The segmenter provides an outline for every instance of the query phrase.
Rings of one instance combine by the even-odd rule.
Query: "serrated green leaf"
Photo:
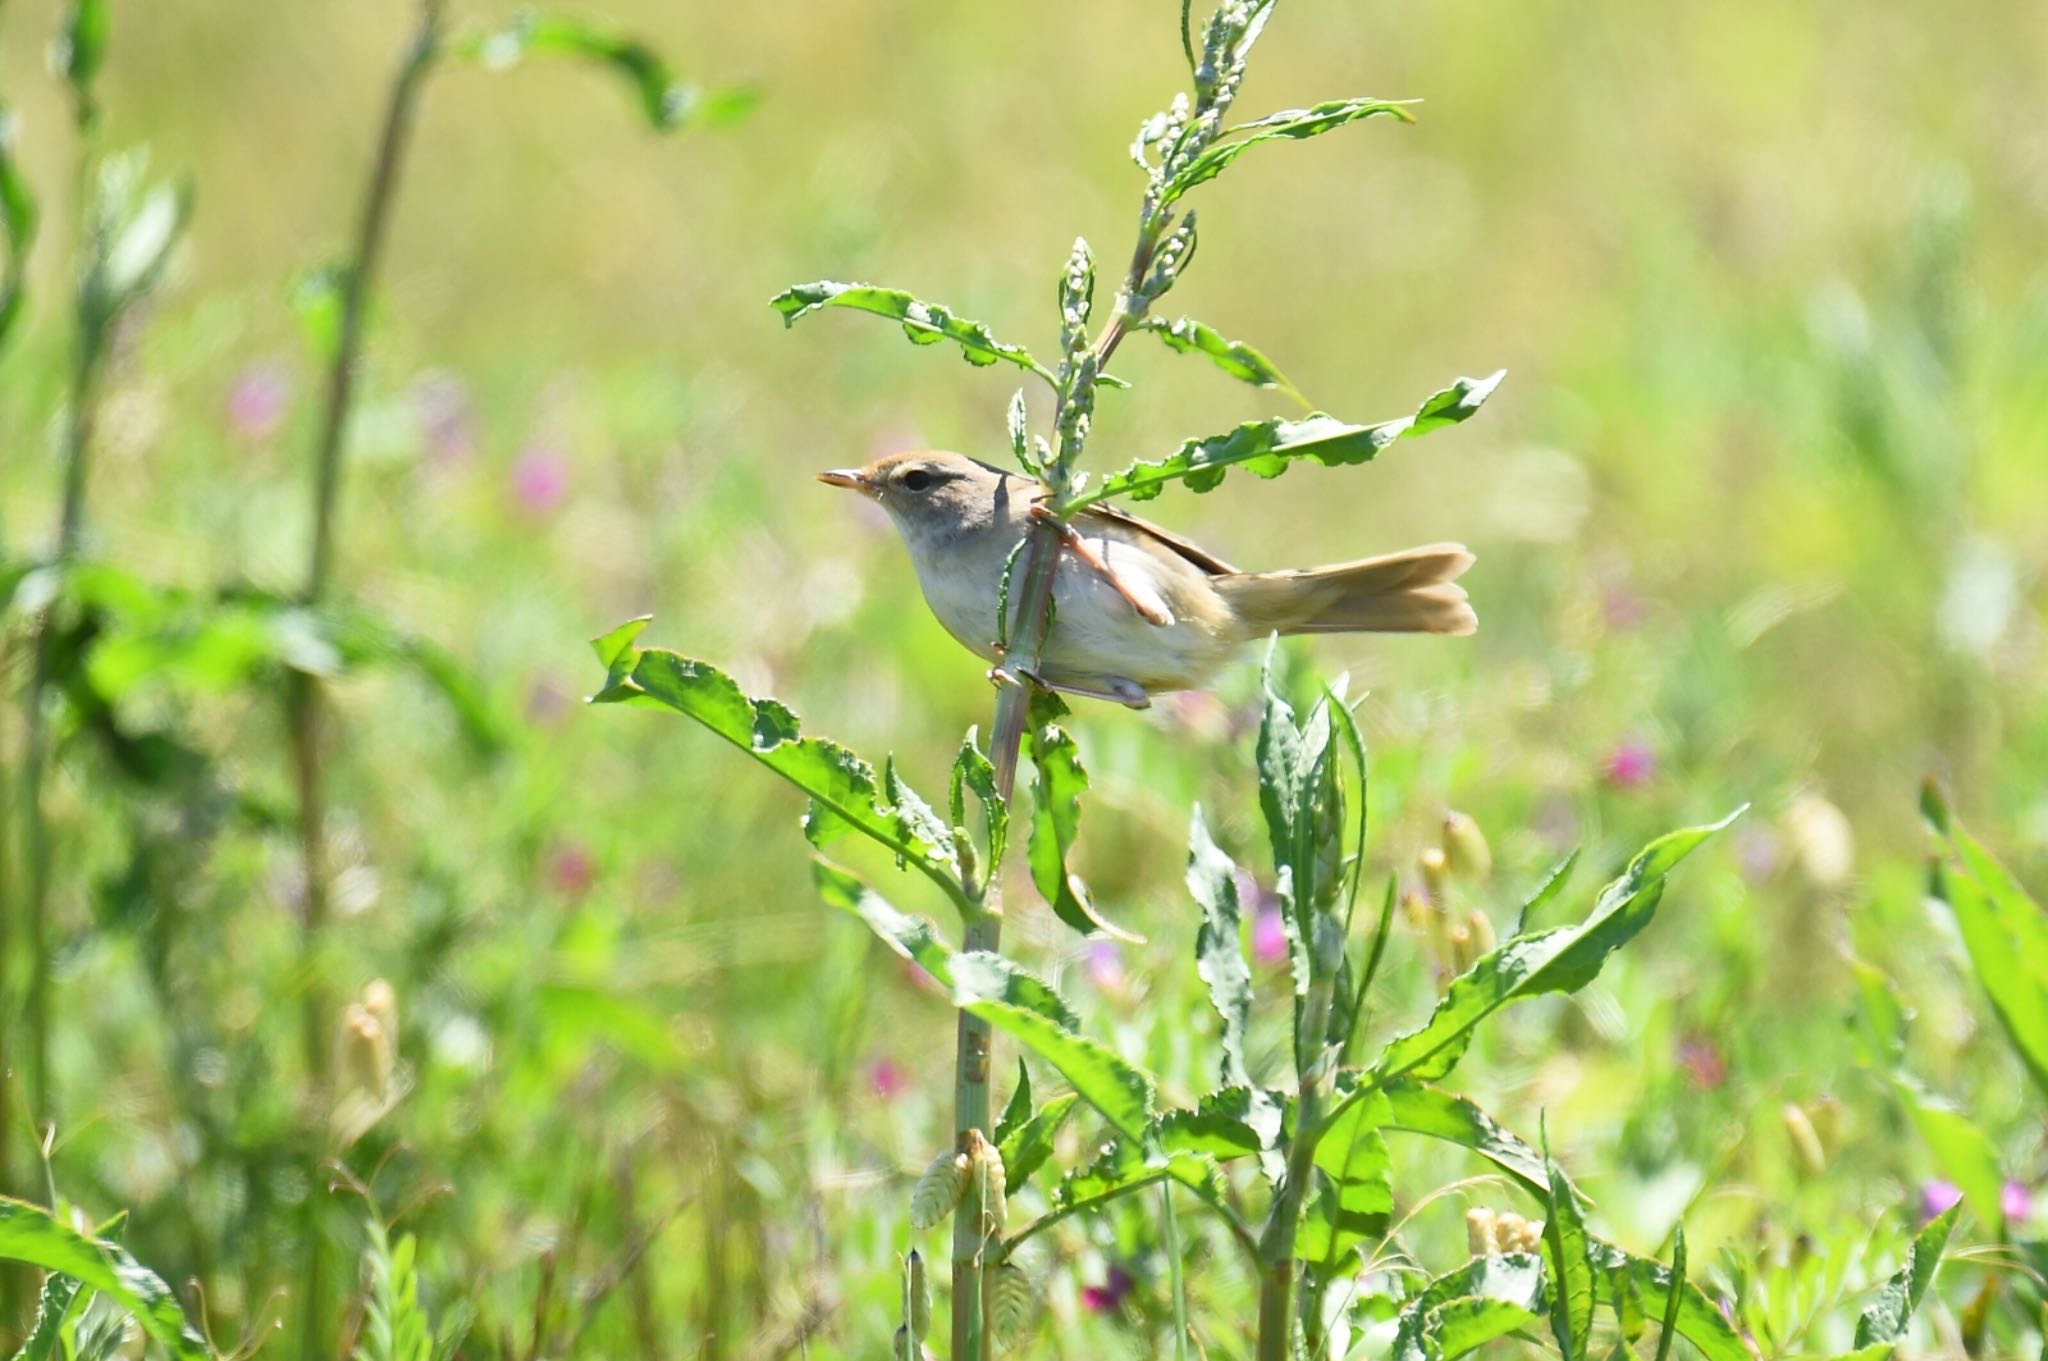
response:
[[[1048,1101],[1006,1137],[998,1136],[997,1143],[1005,1169],[1009,1187],[1013,1190],[1025,1184],[1050,1158],[1059,1131],[1076,1107],[1080,1097],[1075,1093],[1065,1093]]]
[[[1934,1278],[1960,1207],[1952,1206],[1921,1229],[1907,1249],[1905,1261],[1900,1270],[1885,1282],[1872,1302],[1860,1314],[1853,1343],[1859,1349],[1882,1343],[1892,1343],[1903,1337],[1912,1315],[1918,1308]]]
[[[965,792],[972,791],[982,806],[988,831],[990,864],[983,874],[984,881],[993,879],[1007,850],[1008,808],[996,785],[993,765],[977,744],[977,730],[971,727],[964,737],[954,765],[949,792],[949,806],[955,826],[966,827]]]
[[[1169,348],[1181,353],[1198,353],[1206,356],[1222,371],[1256,387],[1279,389],[1303,404],[1308,404],[1291,382],[1260,352],[1244,342],[1230,340],[1204,323],[1184,316],[1172,321],[1156,317],[1146,318],[1138,328],[1157,335]]]
[[[1449,1361],[1536,1320],[1544,1308],[1545,1278],[1541,1259],[1534,1254],[1519,1253],[1475,1258],[1462,1267],[1434,1279],[1399,1311],[1391,1354],[1394,1361]]]
[[[1552,1284],[1549,1303],[1552,1332],[1564,1361],[1581,1361],[1587,1354],[1596,1299],[1589,1239],[1575,1191],[1556,1162],[1546,1157],[1544,1248]]]
[[[1097,1109],[1114,1128],[1132,1139],[1142,1139],[1150,1123],[1157,1092],[1157,1080],[1104,1045],[1078,1033],[1076,1017],[1056,990],[1009,960],[992,953],[977,951],[956,955],[951,962],[954,1005],[992,1023],[1058,1070],[1083,1100]]]
[[[1266,825],[1276,873],[1276,888],[1289,957],[1293,992],[1298,1000],[1308,994],[1312,973],[1309,934],[1304,925],[1314,888],[1308,881],[1313,857],[1306,845],[1309,832],[1302,814],[1323,763],[1329,759],[1329,722],[1296,726],[1293,709],[1274,687],[1270,652],[1262,670],[1263,710],[1255,750],[1261,811]]]
[[[749,698],[731,678],[709,664],[660,649],[639,650],[629,647],[615,654],[606,686],[592,698],[593,702],[651,702],[691,717],[809,795],[812,801],[805,834],[820,847],[848,827],[884,845],[942,887],[955,902],[964,902],[955,850],[926,805],[899,780],[893,782],[899,799],[893,805],[869,764],[847,748],[827,739],[800,736],[796,715],[775,700]]]
[[[901,912],[857,876],[833,863],[820,859],[813,862],[813,882],[824,902],[859,917],[879,939],[902,957],[920,966],[940,985],[950,987],[952,980],[951,963],[955,953],[928,920]]]
[[[1100,931],[1127,941],[1143,940],[1108,921],[1097,912],[1083,882],[1068,867],[1068,859],[1077,836],[1082,796],[1088,788],[1088,777],[1073,735],[1055,723],[1033,723],[1029,736],[1029,748],[1036,776],[1027,857],[1034,886],[1063,923],[1085,935]]]
[[[958,317],[945,307],[924,302],[903,291],[866,284],[820,281],[791,287],[771,299],[771,306],[783,317],[786,327],[824,308],[849,308],[897,320],[913,343],[927,345],[948,339],[960,346],[964,357],[974,366],[988,366],[1002,360],[1035,373],[1050,383],[1055,377],[1022,346],[999,343],[982,323]]]
[[[746,112],[758,100],[755,92],[743,89],[708,90],[681,79],[652,48],[640,40],[563,15],[544,15],[527,9],[500,30],[463,39],[453,49],[492,70],[505,70],[533,54],[561,55],[587,60],[609,69],[625,82],[643,116],[655,130],[670,131],[693,122],[713,125],[728,122]]]
[[[82,1235],[57,1221],[45,1209],[16,1200],[0,1198],[0,1258],[63,1274],[104,1295],[134,1317],[143,1330],[178,1361],[209,1361],[211,1354],[202,1337],[187,1323],[174,1295],[165,1282],[116,1244]]]
[[[999,1146],[1019,1128],[1030,1119],[1032,1112],[1032,1096],[1028,1069],[1024,1060],[1019,1057],[1017,1079],[1003,1113],[999,1118],[993,1136],[993,1141]]]
[[[1274,419],[1243,424],[1227,434],[1185,442],[1176,452],[1160,460],[1140,460],[1111,475],[1068,505],[1073,509],[1120,495],[1139,501],[1155,498],[1171,482],[1180,481],[1197,494],[1215,489],[1231,468],[1241,468],[1265,479],[1280,476],[1297,460],[1306,459],[1328,467],[1365,463],[1399,438],[1418,435],[1467,419],[1480,408],[1504,376],[1504,369],[1482,379],[1461,378],[1451,387],[1432,395],[1414,415],[1369,426],[1351,425],[1319,413],[1298,421]]]
[[[1503,1127],[1471,1099],[1409,1078],[1389,1083],[1383,1090],[1389,1105],[1389,1128],[1429,1136],[1462,1146],[1501,1167],[1535,1195],[1548,1194],[1548,1175],[1542,1158],[1534,1148]]]
[[[1221,1174],[1212,1159],[1198,1153],[1162,1152],[1147,1156],[1131,1140],[1119,1139],[1108,1144],[1092,1164],[1067,1175],[1053,1191],[1054,1210],[1063,1215],[1091,1207],[1131,1191],[1170,1178],[1186,1186],[1210,1204],[1227,1204],[1227,1194]]]
[[[1167,182],[1161,195],[1160,206],[1169,205],[1192,189],[1218,176],[1239,156],[1259,143],[1282,139],[1299,140],[1313,137],[1361,119],[1384,114],[1412,123],[1413,119],[1401,101],[1354,98],[1322,102],[1307,108],[1283,110],[1226,131],[1218,143],[1207,148]]]
[[[1251,971],[1243,950],[1235,864],[1213,843],[1198,804],[1193,812],[1186,883],[1203,913],[1196,940],[1197,971],[1207,987],[1210,1000],[1221,1021],[1221,1080],[1226,1084],[1247,1085],[1251,1082],[1245,1051],[1252,999]]]
[[[45,1277],[38,1299],[36,1315],[28,1336],[15,1356],[14,1361],[51,1361],[62,1356],[62,1338],[65,1324],[90,1297],[92,1291],[84,1291],[76,1279],[58,1272],[49,1272]]]
[[[1715,823],[1670,833],[1644,848],[1621,875],[1604,887],[1590,914],[1579,924],[1513,938],[1452,981],[1428,1023],[1389,1042],[1372,1068],[1376,1082],[1383,1084],[1403,1075],[1433,1080],[1449,1073],[1463,1053],[1476,1026],[1511,1001],[1544,993],[1576,991],[1597,976],[1607,957],[1641,931],[1654,916],[1669,870],[1708,837],[1727,826],[1744,810],[1739,809]]]

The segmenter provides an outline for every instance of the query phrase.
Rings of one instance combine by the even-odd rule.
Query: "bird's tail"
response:
[[[1353,562],[1301,570],[1220,575],[1211,580],[1231,603],[1248,639],[1275,633],[1298,634],[1365,631],[1461,635],[1474,633],[1478,622],[1465,592],[1454,580],[1474,562],[1474,556],[1460,543],[1439,543]]]

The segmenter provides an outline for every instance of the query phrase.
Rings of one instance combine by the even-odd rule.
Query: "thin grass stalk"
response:
[[[422,0],[417,28],[391,88],[353,252],[342,283],[341,324],[330,366],[315,457],[312,542],[302,600],[312,606],[324,599],[331,577],[341,474],[368,299],[381,261],[400,172],[415,122],[422,84],[440,49],[446,0]],[[298,808],[304,908],[301,953],[306,989],[303,1029],[305,1058],[316,1117],[324,1123],[331,1080],[327,1031],[333,1007],[322,981],[321,957],[328,917],[326,809],[322,752],[324,694],[313,675],[294,671],[287,686],[287,715]],[[301,1352],[310,1361],[321,1356],[324,1259],[316,1196],[309,1201]]]

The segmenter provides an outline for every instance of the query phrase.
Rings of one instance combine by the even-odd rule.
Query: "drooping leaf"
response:
[[[1548,1175],[1543,1158],[1534,1148],[1504,1128],[1471,1099],[1409,1078],[1386,1084],[1383,1093],[1389,1105],[1388,1128],[1429,1136],[1460,1145],[1494,1163],[1539,1197],[1548,1194]]]
[[[1013,1190],[1025,1184],[1051,1157],[1057,1135],[1080,1101],[1078,1094],[1069,1092],[1049,1100],[1006,1138],[999,1138],[997,1142],[1006,1172],[1009,1187]]]
[[[821,858],[813,863],[813,882],[825,903],[857,916],[893,951],[922,968],[939,984],[950,987],[953,952],[928,920],[901,912],[853,874]]]
[[[1639,933],[1653,917],[1669,870],[1706,839],[1732,822],[1742,808],[1715,823],[1671,833],[1645,846],[1623,873],[1603,889],[1590,914],[1579,924],[1513,938],[1452,981],[1431,1018],[1422,1026],[1389,1042],[1372,1069],[1381,1084],[1403,1075],[1432,1080],[1449,1073],[1463,1053],[1476,1026],[1509,1002],[1543,993],[1576,991],[1595,978],[1609,955]]]
[[[1958,1214],[1958,1206],[1951,1206],[1919,1231],[1907,1249],[1905,1261],[1900,1270],[1886,1281],[1870,1304],[1860,1313],[1853,1344],[1859,1349],[1881,1344],[1891,1344],[1902,1338],[1911,1319],[1931,1285]]]
[[[2012,874],[1952,817],[1937,788],[1930,783],[1923,794],[1923,810],[1945,843],[1953,861],[1940,867],[1935,879],[1936,891],[1952,910],[1974,970],[2017,1054],[2044,1094],[2048,1094],[2048,915]]]
[[[1141,501],[1157,497],[1169,483],[1180,481],[1197,494],[1215,489],[1233,466],[1267,479],[1281,475],[1297,460],[1307,459],[1328,467],[1365,463],[1399,438],[1423,434],[1465,420],[1480,408],[1504,376],[1504,369],[1483,379],[1461,378],[1451,387],[1431,396],[1414,415],[1369,426],[1352,425],[1318,413],[1299,421],[1273,419],[1243,424],[1226,434],[1189,441],[1164,459],[1135,462],[1068,503],[1074,508],[1122,495]]]
[[[1283,110],[1226,131],[1220,141],[1206,149],[1166,183],[1161,199],[1162,206],[1174,202],[1188,191],[1216,177],[1240,155],[1259,143],[1281,139],[1299,140],[1313,137],[1360,119],[1383,114],[1411,123],[1414,119],[1401,102],[1356,98],[1321,102],[1308,108]]]
[[[62,1340],[65,1324],[90,1297],[92,1292],[84,1289],[76,1279],[58,1272],[46,1274],[39,1296],[36,1315],[28,1336],[15,1356],[14,1361],[51,1361],[62,1356]]]
[[[1197,972],[1208,988],[1210,1000],[1221,1021],[1221,1080],[1226,1084],[1248,1085],[1251,1080],[1244,1053],[1252,1000],[1251,972],[1243,951],[1235,863],[1213,843],[1198,805],[1193,812],[1186,882],[1203,913],[1196,940]]]
[[[1195,1108],[1166,1111],[1156,1119],[1153,1135],[1158,1147],[1170,1151],[1203,1152],[1223,1161],[1244,1156],[1258,1157],[1271,1180],[1285,1168],[1281,1137],[1286,1115],[1286,1100],[1280,1092],[1264,1088],[1231,1085],[1202,1095]]]
[[[904,806],[893,806],[871,766],[851,751],[828,739],[800,736],[797,717],[776,700],[749,698],[731,678],[710,665],[665,650],[632,648],[631,637],[616,629],[599,640],[600,652],[612,652],[607,683],[591,701],[652,703],[689,716],[804,791],[813,802],[805,823],[806,835],[819,847],[849,827],[884,845],[935,882],[956,902],[963,901],[956,855],[949,836],[937,839],[936,818],[898,779],[894,784]]]
[[[16,155],[16,119],[4,106],[0,104],[0,242],[5,248],[4,264],[0,264],[0,348],[4,345],[22,307],[26,263],[35,237],[37,222],[35,201]]]
[[[744,88],[709,90],[681,79],[651,47],[639,40],[571,17],[525,10],[499,30],[462,39],[453,49],[492,70],[504,70],[535,54],[562,55],[590,61],[610,70],[625,82],[642,114],[653,128],[667,132],[693,122],[714,125],[732,121],[752,107],[758,95]]]
[[[1903,1073],[1895,1077],[1895,1087],[1917,1132],[1933,1154],[1944,1175],[1961,1190],[1964,1202],[1995,1236],[2002,1236],[2005,1225],[2002,1194],[2004,1183],[1997,1144],[1962,1110],[1928,1090]]]
[[[1528,1252],[1474,1258],[1461,1268],[1434,1279],[1399,1311],[1391,1354],[1394,1361],[1452,1361],[1501,1336],[1534,1322],[1544,1309],[1545,1279],[1541,1258]]]
[[[1192,318],[1184,316],[1172,321],[1157,317],[1149,317],[1140,324],[1140,329],[1154,333],[1170,348],[1181,353],[1198,353],[1206,356],[1222,371],[1256,387],[1279,389],[1303,404],[1308,404],[1291,382],[1260,352],[1244,342],[1230,340],[1208,325]]]
[[[46,1271],[60,1273],[104,1295],[132,1315],[145,1332],[178,1361],[210,1361],[211,1354],[201,1336],[189,1325],[171,1290],[163,1280],[114,1243],[81,1235],[35,1205],[0,1197],[0,1258],[32,1265]]]
[[[1068,858],[1078,833],[1081,799],[1089,785],[1076,740],[1062,727],[1052,722],[1033,723],[1028,740],[1036,776],[1027,856],[1034,885],[1061,920],[1084,935],[1100,931],[1131,942],[1143,939],[1105,920],[1095,908],[1084,884],[1068,867]]]
[[[1607,1299],[1617,1302],[1617,1312],[1634,1322],[1624,1333],[1631,1338],[1641,1331],[1641,1320],[1648,1316],[1673,1318],[1677,1333],[1698,1349],[1706,1361],[1756,1361],[1754,1356],[1736,1329],[1705,1294],[1661,1263],[1636,1257],[1598,1238],[1590,1239],[1591,1260],[1607,1282]],[[1674,1281],[1680,1282],[1675,1315],[1670,1313]]]
[[[771,299],[771,306],[783,317],[786,327],[824,308],[845,308],[864,311],[899,321],[908,337],[916,344],[927,345],[949,339],[960,346],[964,357],[975,366],[989,366],[999,361],[1011,363],[1054,383],[1054,376],[1023,347],[997,341],[982,323],[958,317],[941,305],[926,303],[903,291],[866,284],[820,281],[791,287]]]
[[[1078,1033],[1076,1018],[1058,992],[1005,957],[977,951],[957,955],[951,960],[953,998],[955,1005],[990,1022],[1058,1070],[1073,1088],[1120,1133],[1141,1141],[1150,1123],[1157,1093],[1157,1081],[1104,1045]]]
[[[1092,1163],[1063,1177],[1052,1198],[1055,1212],[1065,1216],[1168,1178],[1180,1182],[1210,1204],[1227,1204],[1227,1194],[1220,1171],[1208,1156],[1196,1153],[1163,1151],[1147,1156],[1137,1143],[1126,1139],[1113,1140]]]
[[[1552,1286],[1549,1310],[1553,1336],[1558,1343],[1563,1361],[1581,1361],[1588,1353],[1596,1297],[1589,1239],[1575,1191],[1555,1160],[1545,1157],[1547,1215],[1544,1227],[1543,1244]]]

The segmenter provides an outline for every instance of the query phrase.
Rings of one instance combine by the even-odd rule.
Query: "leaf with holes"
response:
[[[623,80],[641,113],[653,128],[667,132],[692,123],[716,126],[739,118],[758,101],[755,92],[741,88],[709,90],[681,79],[651,47],[638,39],[567,16],[527,10],[500,29],[462,39],[452,49],[491,70],[506,70],[534,54],[561,55],[593,62]]]
[[[1307,108],[1284,110],[1225,131],[1220,142],[1205,149],[1166,183],[1161,198],[1162,206],[1173,202],[1192,189],[1217,177],[1239,156],[1256,145],[1273,140],[1305,140],[1367,117],[1386,114],[1405,122],[1413,122],[1402,101],[1352,98],[1322,102]]]
[[[1306,406],[1307,402],[1289,380],[1260,352],[1246,343],[1229,339],[1205,323],[1183,316],[1175,321],[1154,317],[1141,321],[1139,329],[1156,334],[1169,348],[1181,353],[1197,353],[1205,356],[1224,372],[1256,387],[1278,389]]]
[[[1006,361],[1054,383],[1053,375],[1023,347],[997,341],[982,323],[959,317],[943,306],[923,302],[907,292],[867,284],[826,281],[793,286],[772,298],[770,303],[788,326],[827,307],[863,311],[898,321],[914,344],[931,345],[947,339],[958,345],[969,363],[979,367]]]

